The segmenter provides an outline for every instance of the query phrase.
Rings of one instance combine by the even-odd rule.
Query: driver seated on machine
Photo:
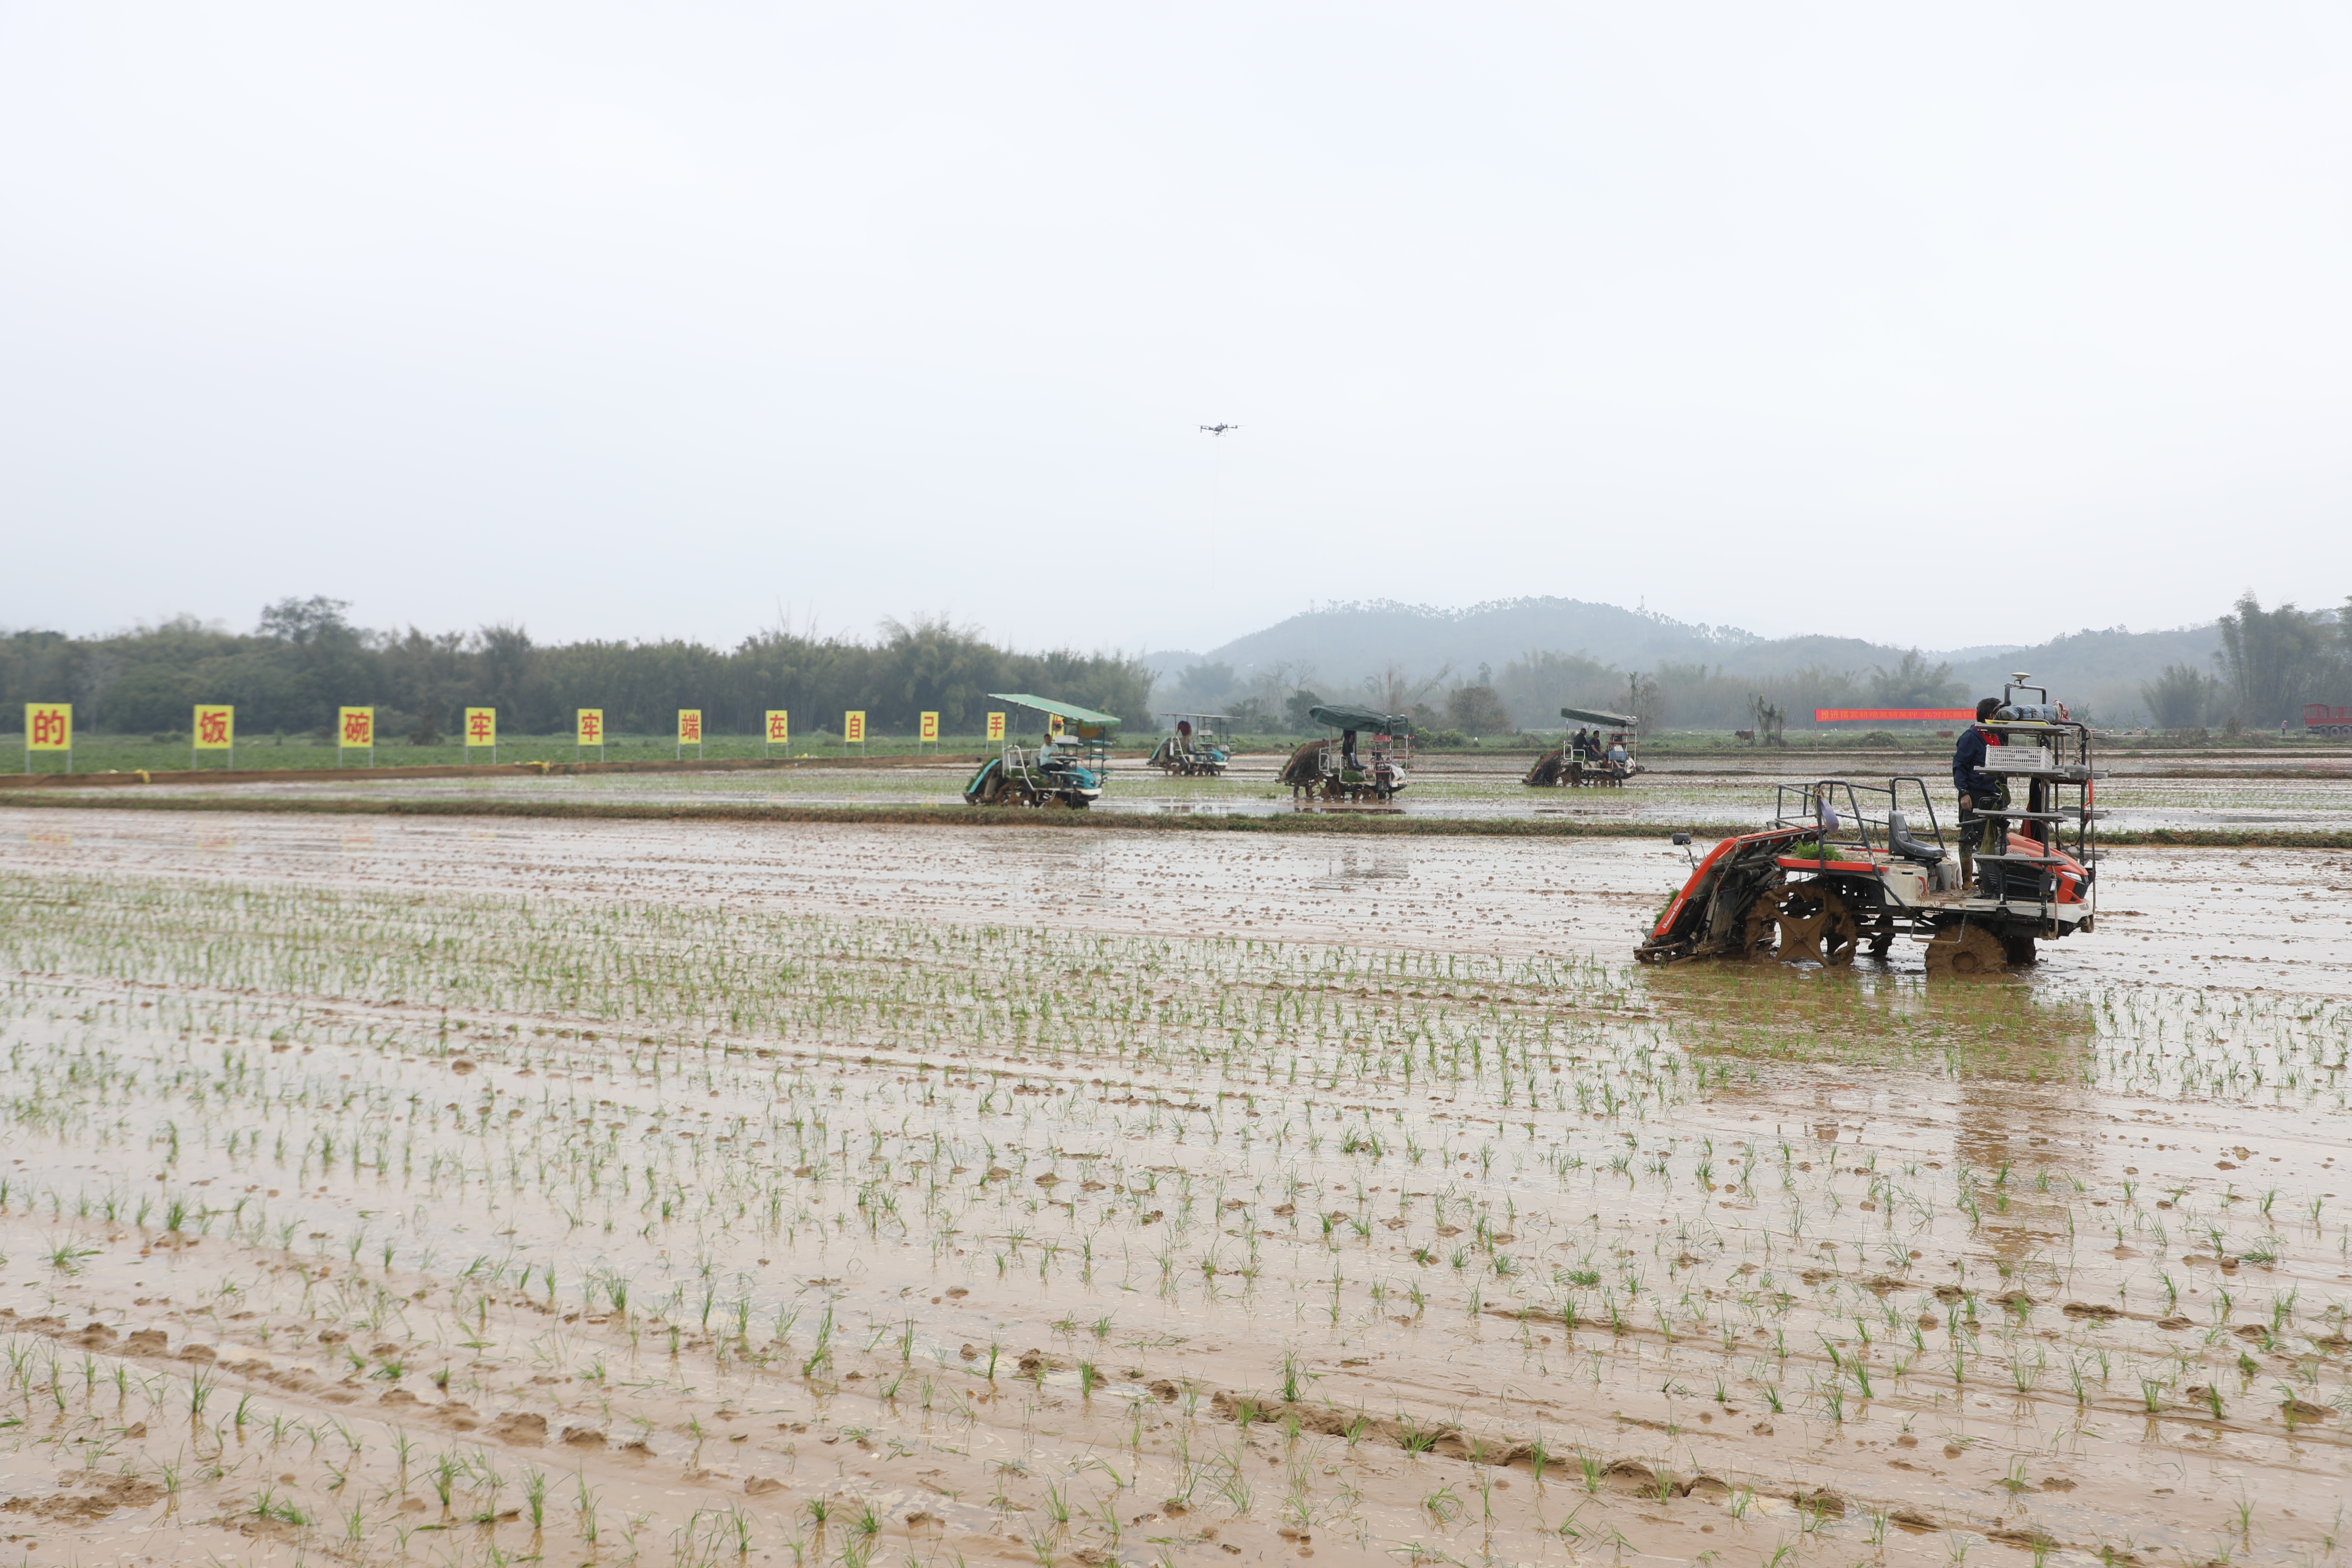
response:
[[[2003,819],[1983,817],[1982,811],[2004,809],[2009,800],[2006,781],[1982,771],[1988,746],[2001,742],[1983,726],[2001,706],[1998,699],[1985,698],[1976,705],[1976,722],[1962,731],[1956,745],[1951,772],[1959,800],[1959,846],[1961,881],[1964,886],[1973,878],[1972,858],[1983,844],[1996,846],[1987,853],[1998,853],[2006,835],[1996,837],[1992,825]]]

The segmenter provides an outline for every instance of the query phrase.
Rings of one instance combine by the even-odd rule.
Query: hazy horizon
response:
[[[0,9],[0,626],[95,634],[185,613],[245,630],[277,598],[332,595],[362,626],[522,624],[542,639],[688,637],[724,646],[782,617],[866,637],[884,617],[941,614],[1014,647],[1205,650],[1328,601],[1478,602],[1552,594],[1781,637],[1824,631],[1936,650],[2209,622],[2239,593],[2332,605],[2352,586],[2352,17],[2336,9],[2046,8],[1467,12],[1384,6],[659,11],[596,6],[89,6]]]

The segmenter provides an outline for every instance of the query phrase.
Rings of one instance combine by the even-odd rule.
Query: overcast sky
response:
[[[1024,646],[1202,647],[1333,598],[1445,604],[1554,593],[1780,634],[1821,630],[1942,647],[2208,619],[2241,587],[2319,605],[2352,593],[2352,19],[2343,5],[30,5],[0,3],[0,626],[98,631],[184,612],[242,627],[282,595],[333,594],[365,625],[524,623],[538,636],[735,638],[780,618],[864,634],[882,616],[942,612]]]

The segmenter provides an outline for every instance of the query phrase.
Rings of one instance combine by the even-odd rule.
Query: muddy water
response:
[[[2343,858],[2171,853],[2111,861],[2110,915],[2027,981],[1932,989],[1895,973],[1709,968],[1629,975],[1611,956],[1681,863],[1651,846],[1202,843],[1043,832],[145,818],[90,812],[0,842],[0,1023],[9,1052],[0,1277],[0,1531],[34,1560],[848,1562],[1560,1561],[2325,1562],[2347,1479],[2346,1131]]]
[[[30,824],[0,821],[0,865],[151,877],[251,878],[415,890],[515,890],[590,900],[618,898],[961,921],[1006,921],[1065,928],[1193,936],[1232,935],[1480,952],[1577,952],[1619,959],[1687,872],[1685,852],[1639,840],[1302,842],[1006,828],[981,834],[886,826],[345,819],[47,812]],[[2090,985],[2160,983],[2342,994],[2352,985],[2352,853],[2126,848],[2108,852],[2095,936],[2047,945],[2038,979]],[[1897,974],[1922,969],[1916,948],[1898,945],[1887,966]]]

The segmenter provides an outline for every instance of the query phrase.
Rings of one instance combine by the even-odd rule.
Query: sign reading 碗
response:
[[[341,748],[362,749],[373,749],[373,707],[345,707],[339,710],[338,743]]]

